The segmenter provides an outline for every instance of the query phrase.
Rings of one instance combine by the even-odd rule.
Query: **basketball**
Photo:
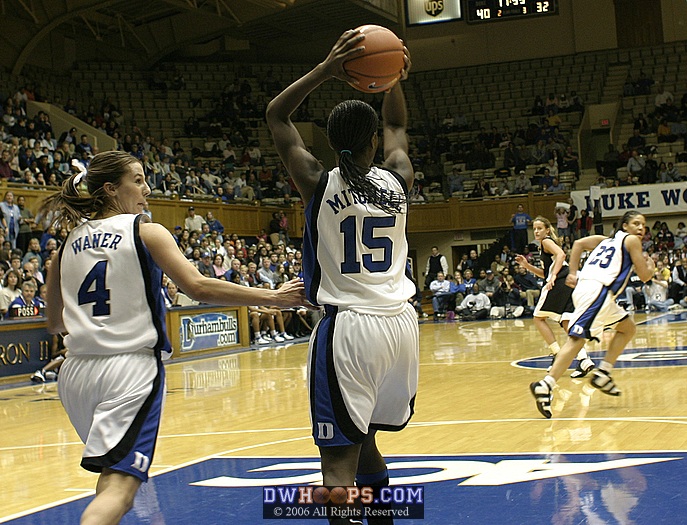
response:
[[[330,492],[330,501],[334,504],[340,505],[347,501],[347,490],[343,487],[333,487]]]
[[[365,47],[364,51],[344,63],[343,67],[346,73],[358,80],[359,84],[349,83],[353,88],[366,93],[375,93],[387,91],[397,83],[404,67],[404,60],[403,43],[393,32],[386,28],[376,25],[364,25],[357,28],[366,36],[361,44]]]
[[[323,486],[316,488],[313,492],[313,502],[320,504],[324,504],[329,501],[330,495],[328,488]]]

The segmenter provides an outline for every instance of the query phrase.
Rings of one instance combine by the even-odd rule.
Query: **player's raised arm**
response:
[[[323,169],[322,165],[306,148],[302,138],[290,118],[307,96],[324,82],[334,77],[347,81],[355,80],[346,74],[343,68],[344,61],[365,49],[359,44],[365,37],[360,31],[350,30],[343,33],[334,46],[325,60],[305,75],[290,85],[269,103],[266,112],[266,120],[272,134],[276,149],[284,165],[292,178],[306,204],[310,200]]]

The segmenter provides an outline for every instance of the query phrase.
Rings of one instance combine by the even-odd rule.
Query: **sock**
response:
[[[583,347],[578,353],[577,355],[577,359],[580,360],[584,359],[589,357],[587,351],[585,347]]]
[[[547,375],[543,380],[552,390],[555,387],[557,382],[555,378],[554,379],[551,375]]]
[[[356,486],[374,486],[376,487],[389,486],[389,476],[387,468],[381,471],[376,473],[364,474],[356,474]]]
[[[553,355],[557,355],[557,354],[560,350],[559,342],[555,341],[549,345],[548,346],[549,349],[551,354]]]
[[[365,474],[356,474],[356,486],[366,486],[373,487],[375,499],[379,498],[379,490],[383,487],[389,487],[389,481],[388,468],[375,473]],[[394,522],[392,518],[378,517],[380,518],[367,518],[368,525],[392,525]],[[391,504],[375,503],[377,504],[372,505],[378,509],[391,509]]]
[[[606,372],[610,374],[614,367],[614,365],[604,360],[599,364],[598,368],[601,370]]]

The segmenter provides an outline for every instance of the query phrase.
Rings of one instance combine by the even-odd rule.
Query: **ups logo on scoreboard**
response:
[[[444,0],[425,0],[424,4],[425,12],[429,15],[434,17],[440,15],[444,10]]]

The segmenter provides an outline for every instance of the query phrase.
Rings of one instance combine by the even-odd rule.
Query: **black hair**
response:
[[[396,214],[402,211],[401,204],[406,202],[407,198],[404,194],[391,194],[377,184],[368,176],[369,167],[358,166],[354,161],[354,156],[369,147],[373,136],[377,133],[379,121],[377,114],[372,106],[360,100],[347,100],[334,107],[329,116],[327,123],[327,134],[330,145],[339,155],[339,168],[342,178],[357,195],[367,203],[373,205],[390,214]]]
[[[620,230],[623,230],[623,226],[624,224],[628,224],[634,217],[638,216],[642,216],[643,214],[636,210],[628,210],[622,217],[620,223]]]

